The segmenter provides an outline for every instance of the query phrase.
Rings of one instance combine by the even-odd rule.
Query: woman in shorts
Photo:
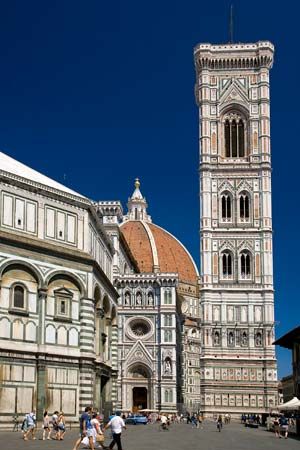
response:
[[[50,437],[51,430],[50,429],[50,421],[47,410],[46,412],[45,410],[43,417],[43,440],[46,440],[46,435],[48,432],[47,440],[48,440],[52,439]]]
[[[277,416],[275,417],[273,422],[274,426],[275,437],[281,438],[280,434],[280,430],[279,419]]]
[[[57,423],[58,427],[58,432],[57,439],[59,440],[63,440],[66,431],[65,424],[65,420],[64,413],[62,412],[60,412]]]

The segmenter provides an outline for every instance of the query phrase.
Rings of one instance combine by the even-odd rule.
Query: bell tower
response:
[[[273,63],[274,46],[266,40],[255,43],[218,45],[200,44],[193,49],[196,72],[195,96],[199,107],[200,135],[200,168],[201,300],[203,319],[203,346],[201,360],[201,408],[208,413],[224,413],[239,414],[243,412],[267,413],[277,402],[277,367],[273,343],[274,331],[271,186],[270,113],[269,72]]]

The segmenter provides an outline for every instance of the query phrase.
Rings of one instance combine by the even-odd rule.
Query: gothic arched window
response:
[[[243,118],[239,114],[235,113],[230,113],[225,116],[224,126],[225,148],[225,158],[240,158],[245,156],[245,124]]]
[[[225,193],[221,195],[221,213],[222,221],[231,221],[232,217],[232,202],[231,197],[229,193]]]
[[[245,192],[244,192],[240,194],[239,201],[240,219],[243,221],[248,221],[250,218],[250,200],[249,195]]]
[[[250,278],[251,276],[251,257],[249,252],[247,251],[243,251],[240,255],[240,274],[242,278]]]
[[[233,259],[231,253],[227,251],[226,251],[222,253],[221,262],[222,260],[222,271],[221,271],[223,278],[232,278],[233,272]]]

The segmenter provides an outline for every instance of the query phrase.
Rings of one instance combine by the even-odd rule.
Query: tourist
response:
[[[161,429],[164,430],[168,430],[168,422],[167,418],[163,413],[160,418],[161,424]]]
[[[120,416],[121,416],[121,412],[117,411],[115,416],[113,417],[112,418],[104,428],[104,430],[105,430],[110,427],[111,427],[113,440],[112,441],[109,446],[109,449],[113,449],[114,445],[117,444],[117,450],[122,450],[121,439],[122,428],[126,429],[126,426],[123,420]]]
[[[285,417],[284,414],[281,414],[279,421],[280,427],[283,432],[285,440],[288,436],[288,418]]]
[[[98,448],[103,448],[104,436],[102,431],[101,428],[97,413],[93,413],[91,423],[93,427],[93,436],[95,448],[96,447],[98,443]]]
[[[27,431],[24,433],[23,438],[23,439],[27,441],[29,436],[31,435],[32,439],[32,440],[36,440],[35,434],[36,422],[36,418],[35,411],[30,412],[32,413],[26,414],[25,418],[26,422],[26,427]]]
[[[281,438],[280,431],[280,426],[279,419],[276,415],[273,422],[274,426],[275,437]]]
[[[66,433],[65,420],[64,413],[62,412],[61,411],[58,417],[57,423],[58,431],[57,439],[59,440],[63,440],[64,439],[65,431]]]
[[[222,415],[219,415],[217,421],[217,428],[220,433],[222,428],[223,423],[222,419]]]
[[[47,410],[46,412],[45,410],[43,417],[43,435],[42,439],[45,440],[46,440],[46,435],[48,432],[47,440],[49,440],[51,439],[50,434],[51,434],[50,425],[50,421]]]
[[[58,431],[59,433],[58,424],[58,418],[59,412],[57,411],[55,411],[52,416],[51,419],[50,423],[52,424],[52,429],[50,433],[50,438],[53,439],[58,439]],[[55,433],[55,437],[51,437],[51,433],[53,432]]]
[[[80,436],[76,442],[74,447],[73,450],[77,450],[79,447],[83,439],[86,437],[88,438],[88,442],[91,449],[92,450],[94,450],[93,429],[93,427],[91,423],[91,416],[92,408],[90,407],[86,407],[80,418]]]

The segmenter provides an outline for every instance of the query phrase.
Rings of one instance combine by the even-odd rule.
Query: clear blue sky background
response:
[[[155,222],[176,235],[188,247],[198,264],[199,256],[198,145],[198,114],[194,99],[194,85],[193,46],[200,42],[225,43],[228,39],[228,18],[230,1],[218,0],[207,2],[199,0],[154,0],[146,2],[134,0],[65,0],[33,1],[11,0],[0,2],[0,148],[13,157],[82,193],[94,199],[120,199],[124,205],[133,188],[133,180],[137,176],[141,177],[142,190],[149,203],[149,210]],[[299,233],[299,146],[297,141],[299,126],[299,12],[294,1],[235,1],[235,41],[245,42],[269,39],[276,45],[275,63],[271,76],[274,248],[277,337],[299,324]],[[291,373],[290,351],[278,350],[279,375]]]

